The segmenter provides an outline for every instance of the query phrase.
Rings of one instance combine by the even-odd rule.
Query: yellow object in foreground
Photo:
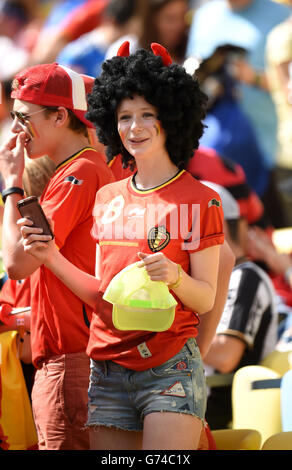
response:
[[[271,436],[265,441],[262,447],[262,450],[292,450],[292,432],[288,431],[290,432],[281,432]]]
[[[27,450],[37,444],[37,436],[32,414],[31,406],[17,350],[17,331],[9,331],[0,334],[0,366],[2,393],[0,423],[5,436],[7,436],[7,441],[9,445],[9,450]]]
[[[235,374],[232,385],[232,389],[233,429],[255,429],[261,434],[263,442],[272,435],[282,431],[280,397],[280,389],[276,382],[281,376],[277,372],[262,366],[248,366],[240,368]]]
[[[259,450],[261,445],[261,434],[257,430],[247,429],[224,429],[220,430],[213,430],[212,433],[214,439],[218,450]]]
[[[170,292],[166,284],[160,281],[152,281],[144,267],[138,267],[137,262],[126,267],[112,279],[105,292],[103,298],[107,301],[113,304],[113,322],[116,329],[125,330],[166,331],[171,326],[174,320],[176,301]]]

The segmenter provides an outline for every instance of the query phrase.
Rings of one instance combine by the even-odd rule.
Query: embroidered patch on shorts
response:
[[[175,396],[180,397],[186,397],[186,394],[181,382],[175,382],[174,384],[167,389],[162,392],[161,391],[161,395]]]
[[[152,355],[149,349],[146,344],[146,342],[143,342],[137,346],[137,348],[142,358],[147,358],[152,356]]]
[[[184,361],[180,361],[182,362],[177,363],[175,367],[178,370],[183,370],[187,368],[187,363]]]

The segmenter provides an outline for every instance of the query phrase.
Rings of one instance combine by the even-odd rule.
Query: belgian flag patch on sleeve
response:
[[[73,176],[69,176],[65,177],[64,181],[67,182],[68,182],[74,185],[81,185],[83,184],[83,180],[79,180],[75,177],[72,175]]]
[[[215,198],[212,198],[208,203],[208,207],[210,207],[215,206],[220,207],[221,204],[219,200]]]

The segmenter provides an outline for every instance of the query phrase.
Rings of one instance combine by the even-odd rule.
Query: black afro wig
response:
[[[95,79],[95,83],[92,92],[88,97],[89,108],[86,117],[96,126],[98,139],[106,146],[107,159],[111,160],[115,155],[122,154],[123,167],[133,166],[134,160],[122,144],[117,128],[116,112],[118,106],[123,99],[139,95],[143,96],[146,101],[158,110],[158,117],[166,134],[166,148],[173,163],[180,169],[185,168],[194,151],[199,146],[199,140],[203,133],[204,125],[202,121],[205,117],[207,97],[200,89],[197,80],[190,76],[181,65],[173,64],[165,66],[160,56],[156,56],[153,52],[142,49],[127,57],[116,56],[104,62],[101,75]]]

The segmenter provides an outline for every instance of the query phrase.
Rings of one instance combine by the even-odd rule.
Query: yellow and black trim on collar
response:
[[[84,152],[90,150],[97,151],[92,147],[86,147],[69,157],[58,165],[57,165],[55,169],[55,173],[59,171],[62,168],[72,161],[77,158]]]
[[[162,188],[167,186],[176,180],[185,172],[184,168],[183,170],[179,170],[179,172],[167,181],[160,185],[155,187],[143,190],[142,189],[138,189],[135,184],[135,177],[136,173],[132,176],[130,181],[131,189],[137,193],[142,194],[148,194],[152,192],[154,192]]]

